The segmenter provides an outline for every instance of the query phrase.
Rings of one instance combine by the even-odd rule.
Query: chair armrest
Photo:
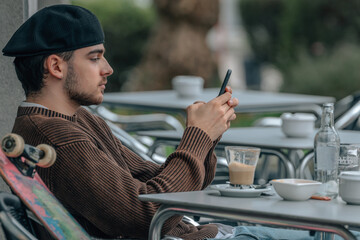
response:
[[[338,129],[343,129],[347,127],[347,126],[351,124],[359,118],[360,114],[360,101],[359,101],[345,113],[340,117],[336,120],[335,127]]]
[[[8,213],[7,213],[3,211],[1,212],[0,213],[0,220],[5,233],[9,239],[29,240],[37,240],[37,238],[35,237],[27,230],[13,217]]]
[[[194,226],[199,226],[200,224],[193,219],[187,216],[183,216],[183,217],[182,221],[188,224],[192,224]]]
[[[100,105],[101,106],[90,106],[91,110],[98,115],[103,118],[114,123],[121,124],[123,129],[126,131],[130,131],[153,130],[170,130],[183,131],[184,129],[183,125],[174,117],[170,115],[166,114],[145,114],[128,116],[122,115],[117,114],[112,112],[105,107]]]

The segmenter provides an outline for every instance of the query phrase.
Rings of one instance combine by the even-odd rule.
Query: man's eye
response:
[[[101,58],[96,57],[95,58],[91,58],[91,61],[97,61]]]

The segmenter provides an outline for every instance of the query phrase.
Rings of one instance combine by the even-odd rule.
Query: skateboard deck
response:
[[[53,237],[57,239],[92,239],[86,232],[49,190],[35,170],[35,164],[30,163],[28,153],[32,154],[34,153],[28,150],[29,148],[33,150],[37,148],[26,145],[21,155],[17,157],[7,157],[8,153],[2,149],[0,149],[0,175],[13,191],[22,201],[27,207],[39,220]]]

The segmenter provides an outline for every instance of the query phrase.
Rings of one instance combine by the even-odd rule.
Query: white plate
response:
[[[214,190],[218,190],[222,196],[233,197],[251,198],[255,197],[259,197],[263,192],[270,191],[271,189],[270,187],[266,188],[258,189],[250,188],[252,189],[241,189],[233,187],[228,184],[220,184],[216,185],[212,185],[211,184],[210,189]]]

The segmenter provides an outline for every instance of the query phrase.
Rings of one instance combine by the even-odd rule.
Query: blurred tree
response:
[[[217,74],[217,65],[213,56],[206,42],[206,36],[209,29],[217,23],[219,10],[219,4],[218,0],[180,0],[176,1],[168,0],[154,0],[158,13],[158,21],[147,47],[147,50],[140,64],[134,72],[131,78],[125,86],[125,90],[150,90],[171,88],[171,80],[174,76],[181,75],[196,75],[205,78],[205,86],[211,86],[215,81]]]
[[[332,53],[325,56],[317,57],[310,56],[308,52],[303,51],[299,54],[297,63],[290,66],[286,73],[287,80],[282,88],[289,92],[313,94],[318,95],[330,95],[340,99],[344,97],[360,90],[360,73],[359,69],[360,61],[360,47],[354,44],[344,43],[344,44],[336,48]]]
[[[252,49],[254,56],[257,61],[264,62],[275,62],[276,51],[278,51],[277,46],[279,40],[280,34],[279,22],[283,11],[284,5],[281,0],[240,0],[240,10],[241,16],[243,20],[243,26],[246,30],[250,45]]]
[[[347,49],[351,48],[354,53],[358,53],[360,48],[358,44],[360,40],[360,2],[356,0],[346,0],[342,1],[332,0],[295,0],[291,1],[285,0],[239,0],[239,6],[244,26],[248,34],[250,44],[256,58],[262,62],[270,62],[279,68],[284,76],[283,91],[330,95],[340,98],[354,91],[354,80],[360,81],[357,71],[353,66],[360,63],[348,65],[343,64],[358,60],[349,50],[342,54],[340,49]],[[344,48],[338,48],[345,45],[348,45]]]
[[[107,86],[107,92],[112,91],[120,91],[123,84],[127,80],[132,69],[140,62],[146,42],[147,42],[151,32],[152,27],[156,20],[156,13],[154,8],[147,6],[140,6],[136,4],[136,1],[128,0],[108,0],[104,1],[100,0],[72,0],[72,4],[82,6],[93,12],[99,19],[103,27],[105,35],[105,47],[107,50],[105,56],[114,70],[114,74],[110,76]]]

